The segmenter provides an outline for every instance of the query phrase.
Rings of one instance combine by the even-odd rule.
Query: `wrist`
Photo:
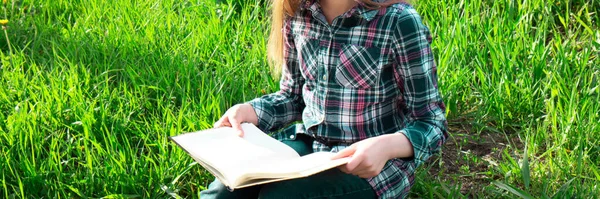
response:
[[[381,136],[382,143],[385,147],[385,148],[390,150],[385,150],[388,159],[399,158],[405,158],[412,157],[414,152],[413,150],[413,146],[405,135],[401,133],[395,133],[393,134],[389,134]]]
[[[248,122],[253,124],[256,126],[258,126],[258,117],[254,108],[250,103],[245,103],[240,105],[244,110],[243,113],[244,111],[246,118],[245,116],[246,121],[244,122]]]

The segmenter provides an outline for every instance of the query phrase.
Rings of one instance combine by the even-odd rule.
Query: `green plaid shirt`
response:
[[[267,132],[275,132],[297,121],[302,122],[289,130],[274,134],[279,140],[294,139],[296,133],[303,133],[316,138],[313,147],[314,151],[338,151],[358,141],[385,134],[401,133],[407,136],[414,148],[414,157],[406,159],[393,159],[388,161],[379,175],[367,180],[380,198],[398,198],[405,197],[413,183],[415,169],[440,149],[447,136],[446,131],[445,106],[442,101],[437,84],[436,67],[430,45],[431,39],[429,30],[422,22],[420,17],[410,5],[398,4],[376,10],[370,10],[360,4],[329,24],[323,14],[318,3],[314,0],[305,0],[295,16],[287,18],[283,29],[285,44],[285,62],[280,83],[280,91],[260,97],[249,102],[254,107],[259,119],[259,128]]]

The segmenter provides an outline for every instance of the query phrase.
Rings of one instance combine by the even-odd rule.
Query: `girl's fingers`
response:
[[[360,165],[364,158],[362,155],[358,154],[355,152],[350,160],[346,165],[347,170],[352,173],[354,173],[356,168]]]
[[[222,125],[223,121],[223,118],[220,119],[213,124],[213,128],[215,128],[222,127],[223,123]]]
[[[351,156],[355,153],[356,149],[355,145],[351,145],[351,146],[340,151],[334,155],[331,159],[333,160],[345,157]]]
[[[214,129],[215,128],[227,126],[230,126],[228,119],[227,121],[227,116],[225,115],[221,117],[218,121],[213,124]]]
[[[343,172],[348,174],[352,174],[347,170],[346,165],[342,165],[342,166],[337,167]]]
[[[378,175],[381,171],[372,170],[374,169],[372,168],[365,168],[361,170],[354,174],[362,178],[368,178],[373,177]]]
[[[373,172],[367,169],[363,169],[359,171],[357,171],[354,173],[355,175],[363,178],[368,177],[370,177]]]
[[[360,163],[357,167],[352,170],[348,170],[348,169],[346,166],[342,167],[339,169],[346,173],[349,174],[363,178],[367,178],[372,176],[372,172],[364,167],[365,167],[363,163]]]
[[[334,155],[331,159],[336,159],[353,156],[348,163],[339,167],[340,170],[345,173],[352,174],[352,169],[354,169],[354,166],[349,164],[357,157],[354,157],[353,155],[355,154],[356,150],[356,144],[354,144],[340,151]]]
[[[364,161],[362,162],[352,170],[350,170],[347,172],[346,173],[350,174],[363,178],[367,178],[372,177],[376,175],[374,171],[370,169],[373,169],[369,167],[367,167],[367,163],[364,162]]]
[[[213,128],[222,127],[224,122],[225,122],[225,119],[227,119],[227,113],[225,113],[225,114],[221,116],[222,117],[218,119],[220,120],[218,120],[213,124]]]
[[[242,136],[244,135],[241,127],[241,123],[239,122],[238,122],[237,118],[233,117],[229,118],[230,123],[233,129],[237,131],[238,132],[240,137],[244,137]]]

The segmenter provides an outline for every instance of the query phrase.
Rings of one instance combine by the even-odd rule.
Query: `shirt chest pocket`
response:
[[[381,55],[380,48],[372,47],[369,48],[350,44],[347,44],[342,46],[339,52],[339,57],[340,61],[336,68],[335,74],[335,78],[338,83],[343,86],[359,89],[370,89],[375,87],[379,84],[381,69],[382,71],[380,60]]]

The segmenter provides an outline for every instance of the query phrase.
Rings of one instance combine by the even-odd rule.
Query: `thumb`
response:
[[[239,136],[242,137],[243,137],[244,134],[242,129],[241,127],[241,123],[236,119],[238,118],[232,117],[229,118],[230,122],[230,123],[233,129],[238,132]]]
[[[331,159],[333,160],[342,158],[350,156],[354,154],[356,150],[356,148],[354,144],[340,151],[334,155]]]

